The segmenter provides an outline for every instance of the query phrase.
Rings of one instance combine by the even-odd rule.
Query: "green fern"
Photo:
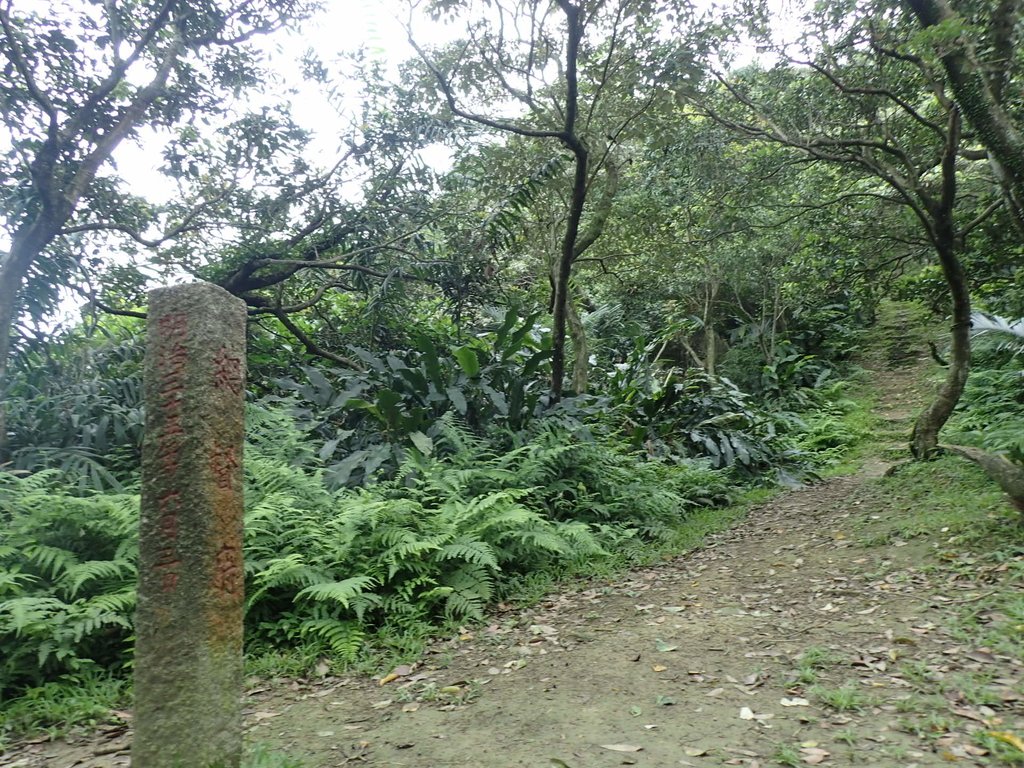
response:
[[[300,634],[303,639],[325,644],[336,659],[344,663],[350,663],[356,660],[366,638],[365,629],[357,622],[323,618],[304,621],[300,627]]]
[[[297,600],[303,598],[319,602],[332,602],[340,604],[343,608],[348,608],[352,600],[377,583],[376,579],[366,576],[356,576],[337,582],[320,583],[311,585],[299,591],[295,596]]]

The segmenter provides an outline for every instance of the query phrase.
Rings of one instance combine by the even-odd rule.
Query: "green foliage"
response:
[[[554,428],[539,429],[534,437],[507,453],[489,453],[485,442],[447,416],[438,421],[434,456],[412,447],[393,479],[362,489],[323,490],[318,479],[294,467],[283,484],[280,464],[250,453],[249,464],[258,488],[267,485],[265,478],[275,478],[273,493],[251,495],[246,545],[251,576],[249,615],[252,642],[268,646],[288,642],[317,643],[341,661],[354,661],[367,630],[380,627],[391,633],[417,632],[434,621],[480,620],[487,604],[513,579],[524,574],[561,568],[604,556],[608,547],[667,532],[693,504],[719,499],[727,493],[724,479],[709,470],[692,467],[678,470],[642,462],[617,448],[574,440],[568,432]]]
[[[35,471],[47,468],[59,469],[66,477],[76,479],[80,488],[121,490],[121,481],[137,467],[143,427],[141,365],[142,349],[129,327],[99,328],[94,334],[75,333],[20,349],[12,363],[4,399],[13,468]]]
[[[1012,460],[1024,463],[1024,369],[1015,365],[1004,368],[982,368],[974,370],[970,376],[956,413],[948,428],[949,438],[952,442],[960,441],[1005,454]]]
[[[351,350],[363,365],[363,370],[305,368],[307,384],[284,379],[278,383],[298,399],[295,412],[304,425],[323,441],[319,457],[328,463],[326,477],[331,486],[367,484],[375,473],[394,474],[409,446],[428,454],[439,416],[452,412],[477,431],[497,426],[520,430],[536,415],[542,403],[544,369],[551,352],[535,326],[537,315],[521,318],[515,310],[508,310],[494,329],[462,345],[444,345],[421,333],[416,338],[417,348],[378,356],[358,347]],[[337,454],[345,458],[332,461]]]
[[[130,694],[128,681],[123,677],[92,671],[85,672],[63,675],[57,679],[26,690],[17,699],[5,697],[0,707],[0,753],[3,749],[5,738],[44,728],[52,737],[77,726],[96,726],[111,719],[112,711],[129,706]]]
[[[741,476],[749,478],[768,471],[776,471],[782,481],[795,481],[792,471],[801,472],[797,452],[784,434],[789,427],[787,420],[760,407],[729,380],[692,369],[684,372],[674,368],[664,371],[646,361],[647,350],[638,345],[629,361],[618,368],[609,383],[613,417],[622,420],[622,430],[636,449],[644,448],[652,455],[670,459],[674,457],[706,457],[714,468],[730,468]]]
[[[972,370],[954,416],[947,428],[950,440],[979,446],[988,450],[1004,454],[1013,461],[1024,464],[1024,360],[1021,356],[1024,322],[976,312],[971,319],[974,332],[972,363]]]
[[[448,413],[436,421],[434,438],[411,442],[393,478],[362,489],[329,489],[310,449],[287,412],[250,407],[246,459],[246,558],[247,636],[251,653],[303,646],[309,659],[323,653],[341,663],[353,663],[377,637],[421,637],[439,624],[482,619],[487,605],[531,575],[562,573],[638,547],[655,538],[667,539],[694,506],[720,503],[730,494],[726,476],[696,462],[671,466],[647,460],[614,441],[581,438],[556,419],[542,421],[511,450],[496,450]],[[137,496],[76,492],[51,470],[28,476],[0,473],[0,688],[6,695],[64,676],[122,669],[127,660],[135,600]]]
[[[24,478],[0,472],[0,690],[40,683],[57,675],[81,673],[122,663],[135,602],[137,498],[133,496],[112,494],[76,497],[58,482],[59,474],[52,470]]]

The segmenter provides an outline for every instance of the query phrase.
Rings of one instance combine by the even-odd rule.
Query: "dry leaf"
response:
[[[684,754],[691,757],[703,756],[708,754],[708,750],[699,748],[684,748]]]
[[[748,707],[742,707],[739,715],[740,719],[747,720],[753,720],[755,716],[752,710]]]
[[[662,672],[667,670],[667,667],[663,665],[657,664],[652,666],[652,670],[655,672]]]
[[[825,761],[830,756],[829,752],[823,749],[815,747],[805,747],[800,750],[802,757],[802,761],[809,765],[818,765]]]
[[[282,713],[279,712],[260,711],[253,713],[252,718],[253,719],[258,722],[278,716]]]
[[[781,705],[787,707],[805,707],[810,705],[810,702],[804,698],[794,697],[792,698],[783,698],[779,701]]]
[[[606,745],[599,745],[603,748],[611,751],[628,753],[632,753],[642,751],[644,747],[640,746],[627,744],[610,744]]]
[[[986,734],[996,739],[1013,746],[1023,753],[1024,753],[1024,741],[1020,737],[1013,733],[1004,731],[990,731]]]
[[[407,713],[416,712],[420,708],[420,704],[416,702],[410,702],[403,705],[402,711]]]

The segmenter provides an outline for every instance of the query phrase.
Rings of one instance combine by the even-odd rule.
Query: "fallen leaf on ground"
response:
[[[643,750],[642,746],[626,744],[609,744],[607,745],[599,745],[603,748],[611,751],[629,753],[638,752]]]
[[[800,750],[803,762],[809,765],[818,765],[825,761],[830,755],[829,751],[815,747],[805,747]]]
[[[1024,740],[1019,736],[1011,732],[1003,731],[990,731],[986,733],[991,737],[1013,746],[1023,753],[1024,753]]]
[[[659,652],[671,652],[677,650],[679,646],[667,643],[660,639],[656,639],[656,647]]]
[[[779,701],[781,705],[787,707],[802,707],[809,706],[810,702],[806,699],[797,697],[792,698],[783,698]]]

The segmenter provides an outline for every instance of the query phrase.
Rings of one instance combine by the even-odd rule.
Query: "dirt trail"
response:
[[[330,678],[250,692],[247,711],[249,738],[286,752],[312,768],[347,765],[398,768],[482,767],[725,766],[794,765],[916,767],[987,764],[967,736],[987,714],[951,700],[952,734],[935,741],[910,704],[920,693],[904,672],[907,661],[941,671],[945,659],[967,653],[965,664],[987,668],[995,691],[1009,690],[1024,674],[1020,661],[959,647],[943,625],[945,605],[978,594],[978,584],[960,583],[958,595],[921,568],[927,544],[897,541],[871,545],[867,536],[880,514],[861,503],[868,488],[890,465],[874,457],[856,474],[787,493],[754,510],[736,527],[709,540],[702,549],[629,574],[619,580],[553,596],[529,611],[500,614],[491,625],[439,643],[418,664],[393,681]],[[871,358],[881,423],[878,456],[896,453],[888,441],[904,435],[921,386],[923,358],[883,354]],[[126,766],[124,733],[112,733],[108,742],[44,747],[11,765]],[[1024,719],[1019,700],[1004,715],[1006,729],[1020,732]]]

